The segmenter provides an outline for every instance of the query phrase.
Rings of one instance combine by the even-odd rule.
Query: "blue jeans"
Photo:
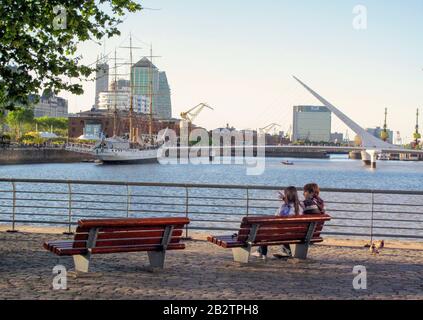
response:
[[[268,247],[266,246],[260,246],[258,251],[259,251],[259,253],[263,254],[261,255],[267,256],[268,251]],[[281,245],[284,247],[290,251],[291,251],[290,245],[288,244],[283,244],[285,245]]]
[[[267,256],[268,251],[268,247],[266,246],[260,246],[258,252],[259,250],[259,253],[265,256]]]

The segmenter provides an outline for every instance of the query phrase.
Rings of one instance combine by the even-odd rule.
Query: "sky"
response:
[[[84,63],[93,63],[101,52],[110,53],[117,47],[127,44],[130,31],[134,36],[134,45],[145,48],[134,52],[135,60],[149,54],[149,43],[153,45],[156,66],[167,73],[172,92],[173,117],[204,101],[213,107],[214,111],[205,110],[194,123],[209,129],[230,125],[240,129],[257,129],[274,122],[280,124],[283,130],[288,130],[292,121],[292,106],[298,104],[320,104],[291,77],[295,75],[365,128],[383,125],[385,107],[389,109],[388,128],[400,132],[403,139],[411,140],[415,125],[415,113],[419,106],[423,112],[423,0],[364,0],[360,1],[310,0],[145,0],[140,2],[144,7],[156,9],[128,15],[120,27],[122,34],[120,38],[108,39],[103,47],[91,41],[81,44],[79,48]],[[84,84],[85,94],[81,96],[62,95],[69,99],[70,113],[89,109],[94,103],[95,82],[88,82]],[[353,21],[357,21],[357,14],[352,11],[358,4],[367,8],[367,28],[361,31],[354,28]],[[348,128],[333,116],[332,132],[346,132]],[[129,54],[127,49],[118,48],[118,57],[127,58]],[[350,137],[355,135],[349,130]]]

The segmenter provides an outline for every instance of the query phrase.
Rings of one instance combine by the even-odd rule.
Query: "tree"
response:
[[[21,137],[22,129],[23,125],[32,123],[34,119],[34,114],[32,109],[28,108],[24,108],[20,107],[13,111],[9,112],[6,118],[6,123],[10,126],[14,133],[15,137],[16,141],[17,140]]]
[[[38,127],[38,131],[44,131],[48,132],[49,131],[53,128],[53,132],[59,135],[60,136],[67,136],[68,134],[68,127],[69,119],[67,118],[56,118],[45,116],[44,117],[36,118],[35,121]]]
[[[0,110],[5,109],[13,110],[16,105],[29,105],[28,94],[37,94],[41,89],[46,88],[56,93],[62,90],[77,94],[83,94],[81,81],[87,79],[95,70],[95,66],[81,64],[81,56],[76,55],[77,45],[81,42],[91,40],[99,42],[103,37],[110,37],[121,34],[117,27],[122,21],[122,17],[128,12],[136,12],[142,9],[141,5],[135,1],[129,0],[0,0]],[[70,80],[79,80],[76,84]]]

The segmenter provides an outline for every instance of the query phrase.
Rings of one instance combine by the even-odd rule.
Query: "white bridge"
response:
[[[419,150],[412,150],[403,148],[390,144],[379,139],[370,134],[350,118],[347,116],[332,104],[317,93],[300,80],[294,76],[295,81],[296,80],[316,98],[333,113],[346,125],[360,137],[362,142],[362,146],[361,150],[362,158],[366,165],[371,165],[374,169],[376,165],[377,154],[384,153],[418,154],[423,154],[423,151]]]

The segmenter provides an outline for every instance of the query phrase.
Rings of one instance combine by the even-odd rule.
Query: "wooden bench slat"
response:
[[[165,227],[169,225],[185,225],[189,224],[190,220],[184,217],[180,217],[178,218],[147,218],[115,219],[110,219],[92,220],[84,219],[79,221],[78,224],[79,227],[87,229],[92,228],[122,228],[129,227],[127,228],[144,227]]]
[[[307,232],[308,228],[308,224],[303,224],[305,225],[295,225],[287,227],[284,226],[280,227],[263,227],[261,224],[257,234],[258,235],[274,234],[287,233],[291,233],[295,232],[298,233],[303,232]],[[251,228],[244,228],[239,231],[238,235],[241,236],[245,236],[250,234]],[[323,228],[323,224],[318,224],[316,227],[316,231],[321,231]]]
[[[136,230],[134,231],[110,232],[100,232],[97,237],[97,240],[125,239],[132,239],[153,238],[162,238],[164,234],[164,230],[158,231],[153,230],[149,230],[141,231]],[[80,241],[88,239],[88,233],[84,233],[75,235],[75,240]],[[172,237],[179,237],[183,234],[183,230],[179,229],[172,232]]]
[[[148,251],[158,251],[162,249],[162,247],[158,245],[155,246],[149,245],[145,246],[129,246],[116,248],[112,247],[94,248],[92,251],[93,254],[100,254],[121,253],[137,252]],[[185,248],[185,244],[181,243],[176,243],[178,244],[170,244],[167,248],[167,250],[184,250]]]
[[[208,241],[216,244],[226,249],[235,248],[245,247],[246,243],[245,242],[229,240],[230,235],[225,239],[229,239],[225,241],[224,237],[208,237]],[[281,240],[279,241],[264,241],[255,243],[251,246],[256,247],[264,245],[270,246],[288,244],[300,244],[304,242],[303,240]],[[322,242],[324,238],[318,237],[311,239],[310,243],[315,243]],[[218,239],[217,241],[215,240]]]
[[[328,221],[332,218],[330,216],[325,214],[324,215],[318,214],[320,215],[314,214],[316,215],[308,215],[292,216],[286,217],[280,216],[282,217],[272,216],[251,216],[243,218],[241,228],[250,227],[254,224],[260,224],[265,225],[266,223],[275,224],[283,224],[302,223],[307,222],[305,223],[318,222],[316,223]]]
[[[129,227],[131,226],[121,227],[100,227],[99,229],[99,233],[108,232],[126,232],[147,231],[164,231],[164,230],[166,226],[160,225],[162,226],[137,226]],[[91,228],[87,228],[78,226],[76,229],[76,233],[81,234],[88,234],[88,233]],[[185,225],[181,224],[175,224],[174,226],[173,224],[174,230],[183,230],[185,229]]]
[[[254,243],[258,242],[267,241],[276,241],[281,240],[283,241],[288,240],[292,240],[305,239],[306,235],[306,233],[285,233],[287,234],[283,234],[263,235],[257,236],[254,242]],[[246,236],[241,236],[243,237],[238,237],[237,241],[247,241],[248,237]],[[320,236],[320,232],[313,234],[313,238],[316,237]]]

